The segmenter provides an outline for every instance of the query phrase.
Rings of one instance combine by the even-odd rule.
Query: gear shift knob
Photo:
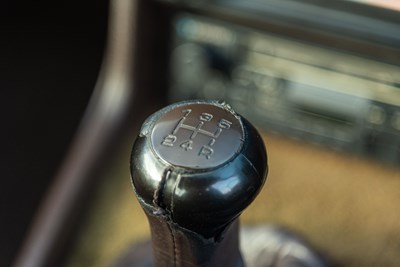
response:
[[[261,137],[252,125],[233,111],[227,103],[212,101],[186,101],[171,105],[155,113],[146,120],[133,147],[131,161],[132,180],[135,192],[149,220],[151,229],[155,266],[240,266],[242,262],[238,250],[236,220],[243,210],[253,201],[265,182],[267,171],[267,157],[265,147]],[[230,255],[230,249],[239,256]]]

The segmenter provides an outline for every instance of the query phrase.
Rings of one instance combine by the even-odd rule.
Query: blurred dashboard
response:
[[[65,190],[72,196],[63,216],[76,221],[82,231],[67,229],[71,221],[61,220],[57,234],[49,234],[57,246],[48,245],[48,254],[61,259],[52,249],[73,251],[70,266],[79,266],[83,258],[109,260],[118,254],[105,240],[91,239],[89,229],[106,231],[104,227],[95,225],[107,197],[101,194],[101,188],[114,188],[110,177],[130,175],[119,171],[104,176],[89,171],[112,161],[99,147],[127,145],[145,116],[167,102],[197,98],[225,100],[264,132],[267,145],[271,143],[271,167],[272,200],[281,210],[269,205],[265,192],[245,220],[248,224],[270,221],[285,224],[310,237],[314,244],[345,266],[375,265],[396,266],[400,226],[394,211],[398,202],[400,147],[400,9],[393,1],[231,0],[202,1],[192,0],[112,0],[86,4],[66,3],[39,5],[7,1],[1,11],[4,31],[1,47],[1,85],[3,89],[2,107],[8,131],[2,136],[5,167],[1,186],[6,220],[2,220],[1,265],[9,265],[34,219],[40,202],[46,204],[50,186],[58,179],[56,174],[67,161],[68,147],[73,147],[85,109],[86,127],[93,129],[74,151],[83,157],[82,173],[72,171],[73,175],[62,177],[65,181],[76,179],[76,194],[67,188],[53,194],[61,199]],[[103,258],[90,249],[81,248],[86,237],[104,245]],[[92,122],[101,123],[108,119],[111,123],[105,125],[125,134],[107,135],[103,128],[92,127]],[[100,219],[108,225],[128,225],[129,215],[120,220]],[[83,207],[84,202],[97,212],[86,214],[71,212]],[[107,114],[112,106],[121,117],[98,117],[89,115]],[[121,207],[129,207],[127,194],[120,194],[125,198],[114,202]],[[137,239],[142,236],[140,231],[126,237]],[[93,199],[94,203],[82,201],[82,196]],[[111,241],[121,244],[120,235]],[[328,211],[333,211],[330,216],[320,217]],[[302,207],[296,205],[298,199],[302,200]],[[363,240],[371,245],[360,246]],[[362,257],[366,250],[370,257]],[[120,154],[127,158],[126,150]]]
[[[363,10],[366,6],[349,6],[345,11],[339,8],[346,2],[324,6],[322,2],[272,1],[256,1],[240,2],[236,1],[220,8],[226,12],[241,12],[242,19],[226,20],[219,18],[180,13],[173,18],[171,29],[170,100],[193,98],[226,99],[232,106],[267,130],[333,148],[371,157],[395,164],[400,163],[400,98],[399,81],[400,73],[398,52],[399,44],[399,18],[397,12],[372,9]],[[245,22],[250,19],[254,25]]]
[[[157,88],[149,85],[158,79],[166,102],[197,98],[226,100],[235,109],[257,125],[263,131],[269,154],[271,170],[266,187],[252,207],[243,214],[245,224],[273,223],[286,226],[304,235],[336,266],[397,266],[400,260],[397,254],[400,224],[396,211],[399,195],[400,129],[399,125],[400,99],[399,83],[400,65],[399,13],[395,10],[345,1],[177,1],[153,1],[148,8],[160,19],[158,23],[141,21],[148,41],[140,56],[147,61],[138,61],[149,69],[149,73],[143,71],[146,88]],[[149,237],[145,219],[129,188],[129,173],[122,167],[129,153],[126,149],[114,172],[121,180],[112,182],[110,176],[97,193],[97,204],[88,216],[68,266],[102,265],[106,266],[133,244]]]

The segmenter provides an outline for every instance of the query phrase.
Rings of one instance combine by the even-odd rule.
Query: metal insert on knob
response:
[[[161,158],[170,164],[184,168],[202,169],[213,168],[219,166],[232,158],[239,153],[244,141],[244,130],[240,117],[231,111],[228,106],[210,102],[208,103],[187,103],[176,106],[161,116],[155,124],[150,136],[153,149]]]

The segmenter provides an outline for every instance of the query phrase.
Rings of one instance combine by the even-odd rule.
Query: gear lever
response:
[[[142,255],[140,262],[135,256],[131,266],[146,266],[166,267],[175,266],[212,267],[216,266],[233,267],[245,266],[239,247],[238,228],[238,217],[247,206],[253,201],[265,182],[268,168],[266,151],[261,137],[252,125],[233,111],[230,106],[223,102],[209,101],[183,101],[169,106],[155,113],[146,120],[133,147],[131,161],[131,171],[134,190],[139,201],[147,216],[151,230],[153,255],[151,260]],[[299,265],[273,265],[277,266],[301,266]],[[126,259],[124,266],[130,266]],[[324,266],[322,265],[300,265],[304,266]]]

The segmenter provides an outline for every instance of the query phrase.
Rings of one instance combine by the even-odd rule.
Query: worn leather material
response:
[[[238,228],[238,222],[237,220],[228,226],[226,231],[222,234],[218,240],[210,239],[205,239],[197,234],[165,221],[158,216],[148,215],[148,219],[150,223],[152,239],[149,241],[138,243],[126,250],[110,267],[182,267],[186,266],[191,267],[212,267],[216,266],[233,267],[244,267],[242,256],[239,250]]]
[[[238,223],[236,221],[228,226],[226,231],[217,239],[212,238],[206,239],[195,233],[181,227],[158,216],[147,214],[148,219],[150,223],[151,230],[154,266],[161,267],[212,267],[216,266],[235,267],[243,267],[244,265],[239,249],[238,230]]]

